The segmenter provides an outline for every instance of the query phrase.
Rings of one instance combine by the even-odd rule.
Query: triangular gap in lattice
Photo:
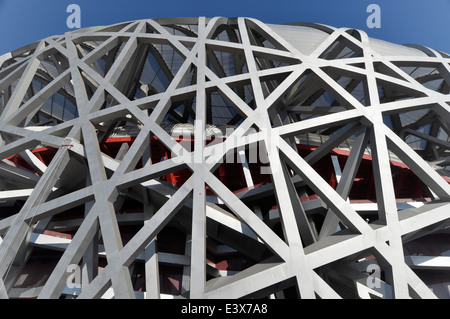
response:
[[[331,264],[327,264],[320,267],[315,270],[338,295],[345,299],[377,299],[384,298],[388,299],[392,298],[392,288],[390,284],[386,282],[386,273],[389,269],[390,265],[386,263],[384,257],[378,253],[375,249],[369,248],[354,254],[347,256],[335,261]],[[332,269],[338,269],[342,272],[330,271]]]
[[[390,113],[384,116],[385,124],[400,136],[410,147],[423,156],[429,161],[438,161],[445,157],[446,149],[450,146],[447,144],[448,132],[448,127],[445,121],[438,116],[434,110],[435,105],[420,105],[401,112]]]
[[[447,196],[448,190],[446,183],[442,177],[426,162],[412,148],[393,132],[387,128],[383,129],[388,134],[385,136],[380,134],[381,129],[378,128],[377,133],[374,133],[375,128],[372,128],[370,139],[370,155],[365,157],[371,162],[373,175],[372,194],[373,201],[378,204],[377,211],[373,211],[372,217],[367,217],[371,221],[379,219],[378,223],[386,223],[386,215],[389,211],[394,210],[400,211],[410,209],[421,206],[431,201],[437,197],[434,192],[443,196]],[[380,192],[381,185],[388,189],[392,187],[393,193],[389,194]],[[386,150],[381,149],[377,143],[383,145],[386,138]],[[389,168],[385,167],[388,161]]]
[[[336,40],[335,40],[320,54],[319,58],[329,60],[351,58],[363,57],[363,49],[352,41],[351,41],[344,36],[343,35],[339,35]]]
[[[115,114],[115,116],[108,119],[103,118],[93,121],[93,123],[97,132],[97,137],[100,149],[105,156],[109,157],[119,163],[124,159],[137,137],[140,135],[142,127],[142,122],[134,115],[125,110],[122,111]],[[105,91],[106,100],[110,97]],[[139,161],[139,167],[141,164]]]
[[[264,98],[266,98],[277,89],[277,87],[281,85],[289,76],[292,72],[286,72],[282,73],[273,74],[266,76],[262,76],[258,79],[260,79],[261,87],[263,94]]]
[[[450,73],[442,64],[437,62],[435,63],[416,62],[412,63],[407,61],[393,61],[392,63],[408,75],[427,88],[444,94],[448,94],[450,89]]]
[[[302,63],[299,59],[288,57],[283,56],[265,52],[255,51],[254,49],[253,54],[255,58],[256,64],[258,70],[262,70],[276,68],[293,65],[298,65]]]
[[[207,64],[210,69],[220,78],[232,76],[242,74],[248,73],[248,69],[246,64],[244,52],[240,52],[235,50],[228,50],[224,47],[211,49],[207,47]]]
[[[281,229],[276,229],[275,224],[269,225],[269,220],[268,215],[271,208],[270,202],[273,198],[264,203],[255,199],[247,198],[239,199],[243,195],[238,192],[233,193],[229,188],[228,182],[226,184],[221,181],[221,177],[213,176],[214,182],[207,184],[207,200],[212,204],[207,204],[207,208],[211,213],[208,223],[212,223],[210,230],[211,236],[217,241],[239,251],[241,256],[247,259],[246,267],[240,270],[274,256],[279,256],[275,248],[277,242],[284,243],[283,235]],[[220,221],[221,226],[215,224],[222,218],[226,218],[227,222]],[[237,220],[242,226],[236,227]],[[217,174],[213,175],[220,175],[220,170],[217,170]],[[267,191],[273,194],[273,189]]]
[[[234,100],[228,97],[219,89],[212,89],[207,91],[207,123],[215,126],[238,125],[246,118],[235,104]]]
[[[380,99],[380,103],[385,103],[400,100],[412,99],[426,96],[426,94],[411,87],[406,83],[404,84],[406,85],[389,82],[385,80],[377,78],[376,80],[378,88],[378,92]]]
[[[195,91],[184,95],[180,98],[176,98],[171,100],[169,104],[161,114],[161,118],[163,118],[161,125],[170,126],[177,124],[185,124],[189,123],[193,125],[194,124],[196,108],[196,96]]]
[[[338,94],[335,88],[327,82],[322,79],[314,72],[309,70],[305,72],[287,88],[275,105],[282,105],[281,108],[286,110],[289,115],[295,121],[341,112],[355,107],[345,98]],[[281,78],[287,77],[289,75],[285,75]]]
[[[331,67],[325,67],[321,69],[326,73],[337,83],[341,86],[357,100],[363,105],[366,106],[370,105],[370,101],[368,92],[367,79],[366,75],[361,73],[353,72],[344,72],[340,69]]]
[[[107,74],[119,55],[125,44],[125,42],[119,41],[118,42],[112,49],[111,49],[90,65],[98,72],[98,73],[104,77]]]
[[[241,223],[241,227],[235,227],[234,225],[239,224],[235,215],[229,212],[229,209],[222,205],[208,204],[207,235],[207,250],[206,255],[207,281],[215,282],[227,277],[231,277],[245,271],[251,271],[251,267],[264,262],[269,258],[279,261],[281,260],[263,243],[257,237],[248,227],[245,223]]]
[[[198,36],[197,34],[198,30],[197,29],[197,25],[189,25],[173,24],[169,24],[167,25],[162,25],[163,28],[171,34],[177,36],[197,37]]]
[[[171,44],[145,43],[141,43],[124,69],[115,86],[130,99],[143,97],[165,92],[185,61],[185,57],[178,52]],[[136,69],[141,71],[133,73],[130,71]]]
[[[446,165],[447,152],[449,145],[447,141],[448,135],[448,124],[437,116],[429,104],[424,106],[415,108],[409,111],[396,114],[398,119],[400,130],[386,130],[388,133],[387,144],[394,157],[393,161],[399,165],[403,170],[403,175],[399,175],[397,183],[394,180],[394,185],[398,185],[396,192],[397,197],[403,198],[409,193],[414,193],[408,196],[423,202],[438,197],[446,198],[449,191],[446,187],[448,182],[448,178],[439,167],[432,168],[427,161],[430,161],[442,167]],[[410,185],[411,189],[407,191],[404,185]],[[405,179],[409,178],[409,182],[402,182],[401,178]]]
[[[35,126],[56,124],[72,120],[79,116],[76,99],[71,80],[71,76],[69,75],[48,87],[40,88],[37,80],[33,80],[21,104],[21,106],[13,117],[15,122],[20,121],[22,126]]]
[[[232,82],[228,83],[227,85],[238,95],[241,100],[245,102],[248,106],[255,110],[256,106],[255,101],[253,90],[253,88],[250,80],[244,80],[246,81]],[[232,125],[237,122],[238,119],[236,119],[230,123]]]
[[[240,31],[237,24],[232,24],[228,23],[230,24],[221,24],[214,32],[211,37],[211,39],[228,42],[237,43],[242,43],[241,34],[240,36]]]
[[[89,66],[99,74],[104,77],[108,72],[116,60],[116,59],[125,45],[127,39],[115,38],[108,38],[104,40],[100,38],[97,40],[85,41],[81,42],[75,41],[74,42],[77,52],[79,58],[85,60]]]
[[[50,49],[44,54],[40,60],[40,64],[36,73],[36,75],[39,75],[45,79],[49,82],[56,78],[69,68],[69,61],[67,57],[62,53],[56,49]]]
[[[56,50],[52,49],[43,56],[20,103],[19,108],[26,104],[33,104],[24,109],[20,110],[13,114],[11,120],[16,123],[24,118],[26,112],[31,112],[31,114],[27,114],[27,118],[22,125],[26,125],[30,120],[36,111],[36,107],[51,94],[60,89],[60,93],[69,99],[74,96],[73,86],[69,80],[67,68],[68,68],[68,62],[67,58]],[[7,88],[3,91],[2,104],[4,108],[6,106],[18,83],[18,80],[14,80],[13,76],[9,85],[8,83],[4,84]],[[40,122],[36,117],[35,122]],[[57,62],[58,58],[62,63]],[[13,109],[16,106],[10,105]],[[74,99],[72,98],[72,104]]]
[[[401,80],[405,80],[404,77],[399,74],[391,68],[386,65],[385,63],[377,61],[375,61],[373,62],[374,70],[377,74],[378,73],[396,78]]]
[[[177,88],[181,88],[191,86],[196,84],[197,82],[197,67],[193,64],[191,64],[187,69],[187,71],[183,77],[182,78]]]
[[[290,51],[278,41],[271,35],[265,31],[257,24],[253,21],[246,19],[245,22],[250,40],[251,45],[275,49],[283,51]]]

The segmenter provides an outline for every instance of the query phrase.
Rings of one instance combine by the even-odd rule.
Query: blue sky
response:
[[[69,14],[65,10],[70,3],[78,4],[81,8],[81,27],[110,24],[138,19],[149,18],[200,16],[212,17],[217,16],[233,17],[242,16],[252,17],[267,23],[314,22],[340,27],[350,27],[364,30],[372,37],[400,44],[409,43],[419,44],[450,53],[450,0],[303,0],[150,0],[0,0],[0,55],[49,36],[61,34],[71,30],[66,26],[66,20]],[[365,21],[370,14],[365,11],[370,3],[378,4],[381,9],[381,29],[369,29]]]

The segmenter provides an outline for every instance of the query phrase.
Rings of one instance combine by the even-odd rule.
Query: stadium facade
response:
[[[450,55],[417,45],[398,45],[368,37],[363,31],[308,23],[271,25],[249,18],[204,17],[143,20],[77,30],[42,40],[0,57],[0,296],[4,298],[445,298],[450,298],[450,176],[449,172],[450,98]]]

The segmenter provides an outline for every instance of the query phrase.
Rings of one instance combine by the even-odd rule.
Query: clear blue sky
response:
[[[144,18],[215,16],[233,17],[242,16],[252,17],[267,23],[314,22],[340,27],[350,27],[364,30],[372,37],[400,44],[409,43],[419,44],[450,53],[450,0],[307,0],[149,0],[0,0],[0,55],[49,36],[61,34],[71,30],[66,25],[67,16],[66,9],[70,3],[78,4],[81,8],[81,27],[110,24]],[[369,15],[366,11],[367,6],[373,2],[381,7],[381,29],[369,29],[366,25],[366,20]]]

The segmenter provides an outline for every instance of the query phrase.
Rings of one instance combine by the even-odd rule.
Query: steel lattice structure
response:
[[[448,163],[450,111],[450,55],[425,47],[397,45],[370,38],[362,31],[314,24],[268,25],[251,18],[200,18],[138,20],[110,26],[82,29],[39,41],[0,57],[0,242],[0,296],[7,298],[112,298],[157,298],[177,296],[187,298],[283,298],[425,298],[446,297],[435,285],[449,283],[449,266],[450,184],[446,167]],[[427,257],[417,249],[431,242]],[[432,282],[430,272],[441,277]]]

